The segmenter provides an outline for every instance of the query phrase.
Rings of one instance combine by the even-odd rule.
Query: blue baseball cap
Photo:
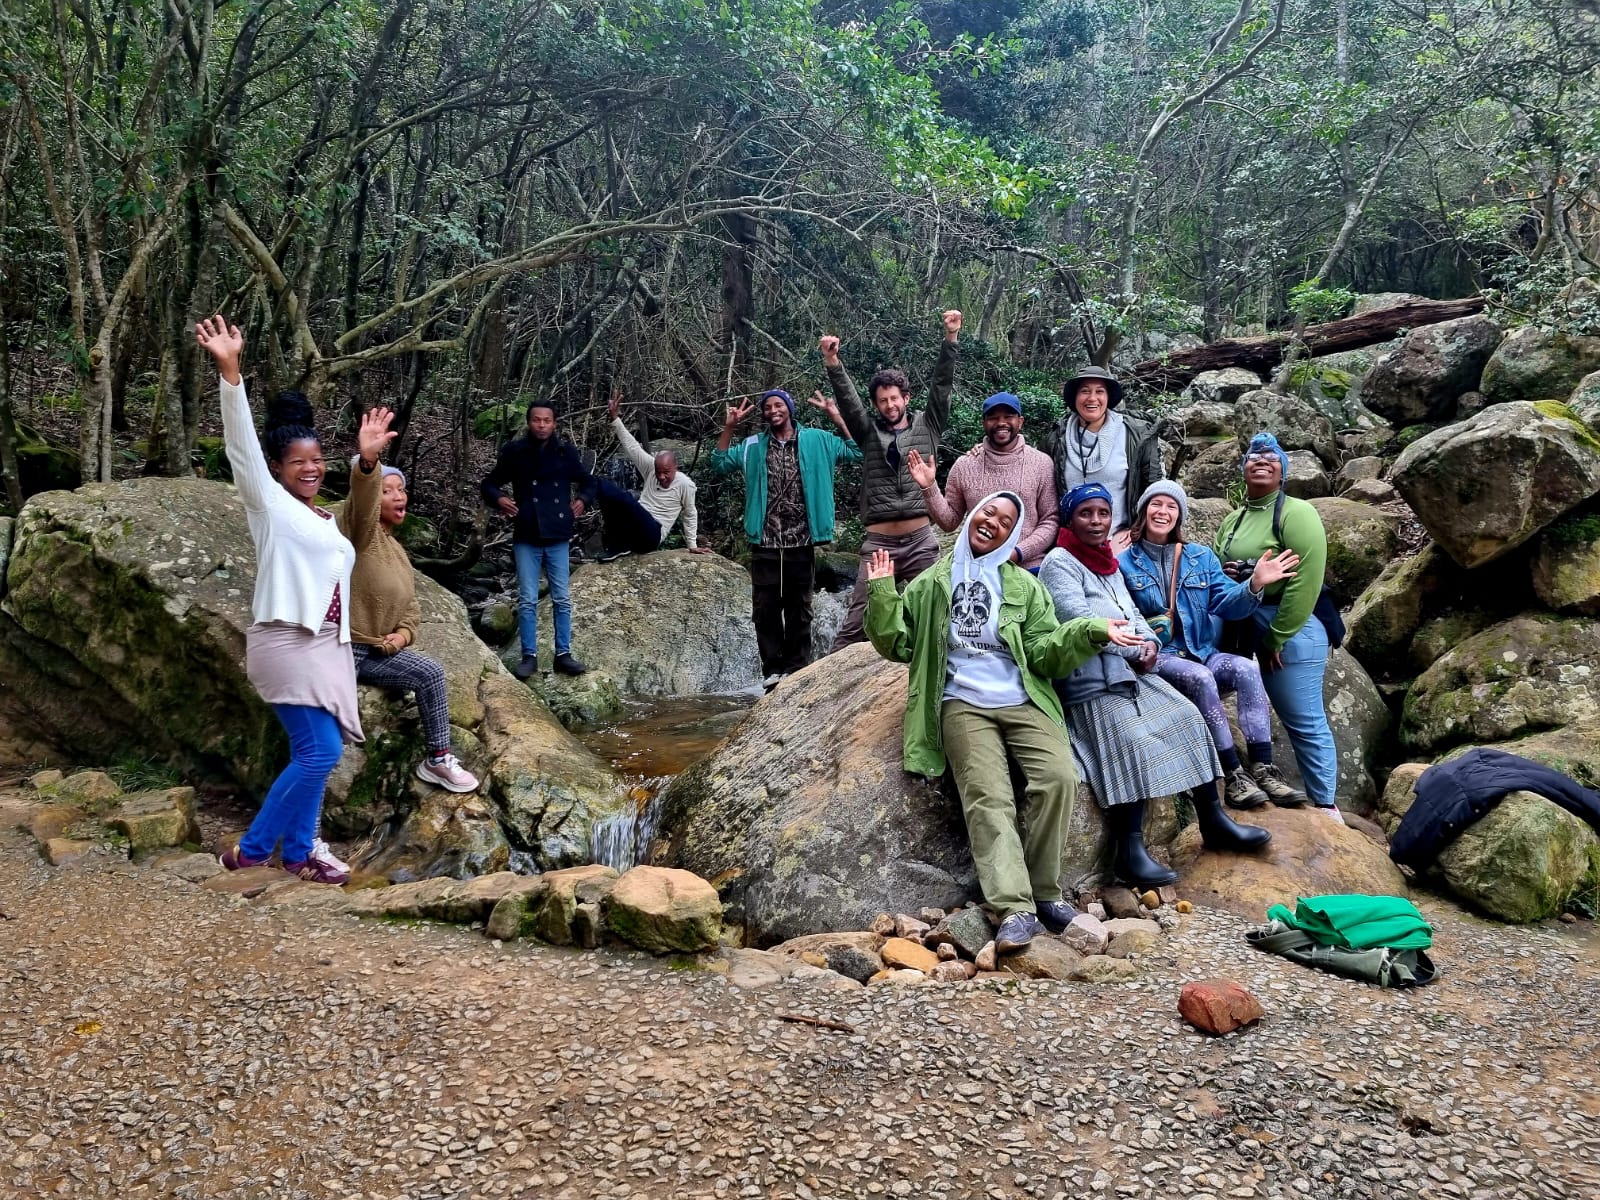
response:
[[[982,411],[985,416],[993,409],[1000,407],[1009,407],[1019,415],[1023,413],[1020,399],[1014,394],[1007,392],[1001,392],[989,396],[984,402]]]

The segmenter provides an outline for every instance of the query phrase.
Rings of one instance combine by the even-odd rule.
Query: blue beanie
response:
[[[790,393],[781,389],[772,389],[762,394],[758,403],[758,409],[763,408],[767,399],[776,396],[784,402],[788,409],[792,421],[795,415],[795,405]]]
[[[1112,495],[1105,485],[1098,482],[1091,481],[1073,486],[1061,500],[1058,507],[1058,514],[1061,522],[1068,522],[1076,508],[1091,499],[1100,499],[1114,507]]]
[[[1290,469],[1288,456],[1272,433],[1264,431],[1255,434],[1251,439],[1244,456],[1241,460],[1241,472],[1244,468],[1245,462],[1252,454],[1274,452],[1280,461],[1282,478],[1286,480]]]

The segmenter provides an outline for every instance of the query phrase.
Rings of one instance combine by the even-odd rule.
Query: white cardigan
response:
[[[337,584],[341,602],[339,641],[349,643],[350,581],[357,552],[331,519],[324,519],[292,495],[272,476],[259,440],[243,383],[235,386],[222,379],[220,389],[225,448],[239,496],[244,505],[258,560],[252,612],[255,622],[283,622],[298,625],[315,634],[322,627]]]

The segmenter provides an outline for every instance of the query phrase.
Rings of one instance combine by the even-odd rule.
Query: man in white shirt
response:
[[[624,456],[641,474],[644,482],[637,501],[660,526],[660,538],[663,543],[681,516],[685,543],[692,553],[709,552],[698,546],[698,518],[695,500],[697,484],[678,468],[676,453],[663,451],[653,455],[641,447],[621,419],[620,412],[623,396],[621,389],[613,389],[608,408],[613,428]],[[622,552],[602,557],[619,557]]]

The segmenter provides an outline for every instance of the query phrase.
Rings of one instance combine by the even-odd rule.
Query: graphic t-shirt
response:
[[[1019,508],[1018,518],[1005,542],[981,558],[973,555],[970,548],[970,524],[994,497],[985,497],[969,515],[957,537],[952,568],[951,614],[947,645],[947,665],[943,699],[958,699],[985,709],[999,709],[1028,702],[1020,668],[999,634],[1001,599],[1000,565],[1008,560],[1022,533],[1021,500],[1005,493]]]

